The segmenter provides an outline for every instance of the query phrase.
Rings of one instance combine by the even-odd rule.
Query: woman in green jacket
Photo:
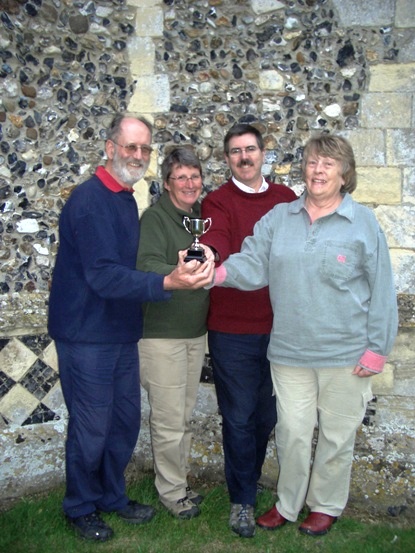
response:
[[[187,519],[200,515],[199,505],[203,498],[191,489],[187,481],[191,440],[190,420],[196,401],[201,372],[206,349],[206,320],[209,303],[209,291],[201,289],[193,291],[174,291],[169,301],[148,303],[144,305],[144,334],[139,343],[141,384],[147,390],[150,407],[150,425],[156,485],[161,503],[176,517]],[[201,218],[198,200],[202,191],[202,170],[199,160],[191,148],[182,146],[172,149],[162,163],[163,193],[157,202],[143,213],[140,224],[141,229],[138,262],[139,270],[169,274],[177,264],[178,250],[187,250],[192,240],[183,223],[184,218]]]

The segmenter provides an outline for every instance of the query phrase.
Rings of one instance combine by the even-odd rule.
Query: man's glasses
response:
[[[148,157],[152,154],[153,148],[148,145],[138,145],[133,143],[125,145],[120,144],[113,140],[112,141],[113,143],[125,149],[129,154],[134,155],[140,149],[143,156],[144,157]]]
[[[197,182],[201,180],[202,178],[203,177],[199,174],[200,175],[193,175],[189,177],[182,175],[178,177],[171,177],[170,175],[169,179],[176,180],[178,183],[183,184],[187,183],[188,180],[191,180],[193,182]]]
[[[243,151],[247,154],[253,154],[255,153],[260,149],[256,146],[252,145],[245,148],[232,148],[228,151],[230,156],[236,156],[234,157],[241,155]]]

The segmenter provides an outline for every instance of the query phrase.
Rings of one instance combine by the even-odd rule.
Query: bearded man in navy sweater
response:
[[[197,289],[212,281],[213,261],[183,263],[185,252],[180,252],[178,266],[168,276],[136,270],[139,230],[138,212],[132,186],[143,177],[148,167],[151,154],[152,126],[143,118],[126,113],[116,115],[107,130],[105,148],[107,159],[105,167],[99,166],[92,177],[75,188],[61,213],[59,228],[60,243],[51,286],[48,328],[51,338],[55,340],[62,389],[69,416],[66,446],[66,491],[63,503],[63,510],[68,520],[81,537],[104,542],[113,535],[113,531],[100,516],[101,512],[115,512],[125,521],[138,524],[150,521],[155,513],[153,507],[137,503],[127,497],[124,473],[137,441],[140,427],[140,403],[138,342],[142,334],[141,302],[169,300],[172,289]]]

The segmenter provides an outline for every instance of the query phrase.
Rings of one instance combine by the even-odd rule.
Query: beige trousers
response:
[[[272,379],[276,391],[278,420],[276,427],[276,444],[280,470],[277,488],[278,498],[276,505],[278,510],[287,520],[295,521],[305,502],[311,510],[338,517],[345,507],[348,498],[354,447],[356,432],[364,417],[367,404],[372,399],[371,386],[371,378],[361,378],[351,374],[354,367],[306,368],[271,364]],[[317,425],[319,433],[313,462],[312,460],[312,443],[314,430]]]
[[[192,435],[190,425],[191,416],[196,402],[201,373],[206,349],[206,336],[190,339],[142,339],[139,343],[141,385],[147,390],[150,409],[150,426],[155,475],[155,484],[161,499],[174,502],[186,496],[187,478]]]

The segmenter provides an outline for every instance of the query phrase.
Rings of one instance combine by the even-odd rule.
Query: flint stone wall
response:
[[[58,244],[58,215],[71,190],[103,162],[105,127],[115,111],[132,110],[146,115],[154,122],[156,151],[146,180],[136,184],[136,196],[141,210],[160,193],[159,164],[168,145],[192,144],[203,162],[205,194],[220,185],[229,175],[221,153],[224,134],[235,121],[253,122],[264,134],[267,153],[263,173],[300,193],[303,188],[300,171],[302,148],[310,134],[322,130],[341,133],[352,142],[357,158],[359,177],[355,198],[373,208],[387,236],[395,272],[400,314],[400,333],[384,373],[374,379],[375,401],[371,404],[357,442],[351,497],[413,505],[415,452],[413,415],[415,388],[414,368],[415,284],[414,270],[415,134],[415,14],[410,0],[373,0],[369,3],[356,0],[127,0],[78,0],[1,0],[0,5],[0,375],[0,490],[2,507],[24,494],[34,493],[63,482],[66,414],[60,390],[55,350],[46,332],[48,291]],[[207,359],[194,418],[195,441],[191,456],[194,475],[223,478],[220,422]],[[128,476],[152,465],[148,424],[148,404],[143,397],[143,429]],[[275,450],[271,439],[264,478],[275,485],[277,470]]]

